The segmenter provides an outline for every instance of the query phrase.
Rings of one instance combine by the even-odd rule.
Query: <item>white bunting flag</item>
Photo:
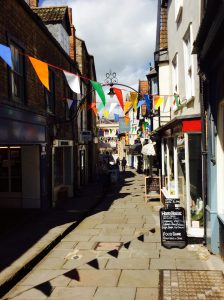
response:
[[[79,77],[77,75],[63,71],[69,86],[73,92],[78,93],[76,94],[80,94],[80,86]]]
[[[109,114],[110,113],[114,110],[117,105],[117,103],[111,103],[109,110]]]
[[[70,109],[73,103],[73,100],[69,99],[65,99],[67,100],[68,108]]]

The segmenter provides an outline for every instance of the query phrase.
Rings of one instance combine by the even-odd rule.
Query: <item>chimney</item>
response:
[[[29,1],[29,6],[34,8],[37,7],[38,7],[39,1],[40,0],[29,0],[28,3]]]
[[[70,56],[74,61],[76,58],[76,37],[75,39],[76,34],[76,30],[72,22],[72,8],[69,7],[68,10],[69,19],[71,31],[71,36],[69,37],[70,45]]]

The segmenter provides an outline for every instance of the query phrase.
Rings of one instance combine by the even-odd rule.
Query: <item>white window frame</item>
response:
[[[173,94],[175,94],[179,95],[179,71],[178,64],[179,66],[178,57],[178,53],[176,53],[172,61],[172,84]],[[178,106],[173,105],[173,110],[174,112],[178,110]]]
[[[182,14],[183,8],[183,0],[175,0],[175,19],[176,23],[178,23]]]
[[[192,24],[190,24],[187,31],[186,32],[183,39],[184,57],[184,63],[185,83],[185,95],[187,102],[188,102],[194,99],[195,95],[194,73],[193,61],[192,48]]]

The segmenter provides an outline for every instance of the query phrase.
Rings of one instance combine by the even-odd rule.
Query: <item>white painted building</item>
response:
[[[187,226],[188,236],[203,236],[202,184],[201,179],[202,168],[201,159],[201,124],[200,109],[199,86],[199,78],[197,72],[197,56],[192,54],[193,44],[199,28],[201,20],[201,1],[165,0],[160,0],[158,5],[158,19],[157,42],[155,56],[155,68],[157,72],[158,86],[158,95],[165,96],[164,101],[160,107],[160,119],[154,116],[154,128],[161,138],[162,194],[164,198],[180,198],[180,205],[185,208],[186,212]]]

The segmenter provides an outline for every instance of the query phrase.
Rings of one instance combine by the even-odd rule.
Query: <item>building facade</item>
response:
[[[223,184],[224,142],[223,128],[224,120],[224,91],[223,87],[224,63],[224,45],[220,42],[224,33],[223,27],[224,21],[224,6],[222,1],[211,1],[203,1],[202,14],[203,19],[194,46],[194,53],[198,53],[198,64],[201,83],[201,94],[203,129],[203,154],[204,168],[203,177],[205,184],[204,190],[206,242],[210,251],[214,253],[219,253],[224,257],[224,213],[223,190]]]
[[[69,11],[68,7],[59,7],[41,11],[38,7],[38,1],[2,1],[0,16],[0,44],[11,47],[13,67],[8,66],[4,60],[0,59],[1,70],[0,97],[0,104],[1,108],[0,117],[1,121],[0,154],[0,206],[12,208],[46,208],[54,206],[62,195],[63,189],[69,197],[74,196],[75,169],[77,158],[76,144],[77,138],[77,118],[73,117],[76,110],[75,104],[69,111],[66,98],[77,100],[77,95],[70,90],[62,70],[66,70],[76,74],[80,74],[76,61],[70,57],[70,46],[72,30],[75,31],[70,21]],[[35,58],[48,64],[49,78],[49,91],[40,81],[27,56]],[[57,21],[52,19],[53,13]],[[58,36],[53,35],[58,30]],[[93,70],[94,61],[92,60],[92,68]],[[44,23],[48,23],[48,29]]]
[[[192,54],[193,42],[196,37],[200,23],[201,9],[201,5],[200,1],[191,1],[190,3],[180,0],[171,0],[167,1],[159,1],[158,12],[158,22],[157,39],[155,55],[155,70],[157,74],[158,87],[156,92],[165,99],[160,106],[154,118],[155,132],[160,135],[161,141],[162,196],[168,198],[180,198],[180,205],[185,208],[187,222],[188,236],[200,237],[204,236],[203,204],[202,195],[202,179],[201,140],[201,114],[199,90],[199,77],[197,74],[197,56]],[[149,73],[148,79],[156,77]]]

